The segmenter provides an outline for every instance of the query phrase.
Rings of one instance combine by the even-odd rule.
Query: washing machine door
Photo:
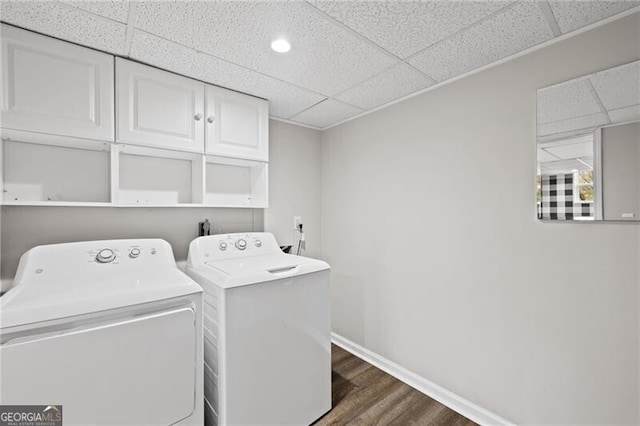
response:
[[[100,424],[119,425],[170,425],[193,414],[195,403],[196,346],[195,313],[191,307],[180,307],[98,323],[78,325],[68,329],[53,331],[43,328],[6,341],[0,347],[0,364],[1,380],[0,405],[63,405],[63,424],[95,425]]]

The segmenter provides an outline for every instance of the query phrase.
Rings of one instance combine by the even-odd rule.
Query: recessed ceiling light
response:
[[[276,52],[281,53],[285,53],[290,51],[291,49],[291,44],[286,40],[282,38],[274,40],[271,44],[271,48]]]

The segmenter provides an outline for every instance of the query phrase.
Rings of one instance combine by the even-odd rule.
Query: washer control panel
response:
[[[204,262],[241,257],[260,255],[265,255],[275,253],[281,253],[279,246],[272,234],[261,232],[224,234],[201,237],[192,242],[189,252],[194,262],[199,261]]]
[[[228,250],[233,251],[244,251],[248,250],[253,251],[252,248],[258,249],[262,247],[262,240],[258,237],[253,237],[249,234],[245,234],[247,235],[242,235],[236,238],[224,238],[219,242],[218,246],[218,251],[223,252]]]

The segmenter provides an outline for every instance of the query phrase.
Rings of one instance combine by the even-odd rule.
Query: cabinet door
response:
[[[268,161],[268,101],[213,86],[206,86],[207,104],[207,118],[206,122],[207,134],[207,154],[230,157]]]
[[[0,97],[2,101],[1,121],[3,129],[8,129],[82,138],[113,141],[114,130],[113,56],[2,24],[1,28],[2,50],[2,82],[0,86]]]
[[[116,142],[204,153],[204,83],[154,68],[118,58],[116,62],[117,95],[117,113],[118,121]]]

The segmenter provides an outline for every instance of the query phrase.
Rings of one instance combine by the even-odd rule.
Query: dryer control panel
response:
[[[271,233],[261,232],[246,233],[223,234],[200,237],[192,242],[189,249],[189,262],[194,265],[211,261],[229,259],[243,257],[282,253],[275,238]]]
[[[171,246],[166,241],[159,239],[136,239],[134,240],[109,240],[58,244],[34,247],[22,256],[16,277],[16,281],[20,276],[33,275],[38,276],[62,273],[66,276],[76,275],[88,278],[95,275],[100,276],[106,272],[156,271],[165,268],[176,268]]]
[[[154,262],[153,258],[158,256],[159,252],[167,251],[164,245],[155,243],[156,240],[121,240],[117,241],[106,241],[100,246],[101,241],[96,242],[93,247],[87,250],[88,260],[102,264],[118,264],[135,260],[140,265]]]

